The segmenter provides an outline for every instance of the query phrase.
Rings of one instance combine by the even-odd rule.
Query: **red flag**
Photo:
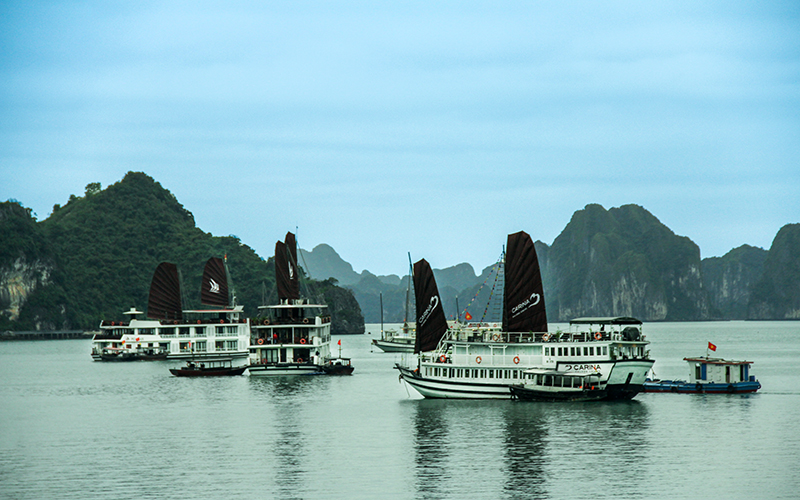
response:
[[[465,315],[465,320],[469,321],[470,320],[472,319],[472,315],[468,312],[466,312]]]
[[[338,340],[338,345],[341,346],[341,339]]]
[[[708,342],[708,349],[712,351],[716,351],[716,345],[710,342]]]

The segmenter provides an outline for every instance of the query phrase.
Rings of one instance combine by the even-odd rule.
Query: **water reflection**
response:
[[[504,487],[504,493],[509,498],[547,498],[545,466],[547,461],[546,450],[546,442],[548,431],[545,413],[547,407],[552,405],[522,402],[512,402],[503,408],[502,413],[504,424],[505,471],[507,478]]]
[[[442,480],[449,476],[446,464],[449,453],[449,441],[447,419],[445,414],[448,410],[448,401],[425,399],[415,401],[416,409],[413,421],[415,460],[415,480],[416,490],[424,497],[434,497],[439,498],[443,496]]]
[[[309,484],[308,479],[314,472],[310,466],[316,462],[309,456],[314,450],[309,450],[307,421],[310,413],[314,411],[315,396],[327,389],[327,382],[321,377],[250,377],[250,387],[271,411],[265,411],[264,418],[259,420],[254,430],[255,441],[261,452],[255,465],[256,471],[268,484],[263,485],[262,489],[267,497],[274,495],[278,498],[302,498],[309,495]]]

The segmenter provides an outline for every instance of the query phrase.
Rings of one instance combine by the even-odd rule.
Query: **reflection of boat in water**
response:
[[[331,333],[331,317],[322,313],[328,305],[312,303],[300,297],[295,234],[288,232],[284,242],[278,241],[276,245],[275,270],[279,304],[259,306],[259,317],[252,321],[252,336],[250,344],[250,357],[249,372],[251,376],[287,375],[352,374],[353,368],[348,358],[333,358],[330,351]]]
[[[523,383],[511,385],[510,390],[513,398],[528,401],[593,401],[605,399],[607,395],[606,384],[601,381],[600,373],[590,372],[569,372],[553,370],[532,369],[523,372]]]
[[[647,373],[653,363],[646,348],[648,343],[641,334],[641,321],[631,318],[582,318],[571,321],[571,332],[548,333],[542,281],[533,242],[525,232],[509,234],[504,266],[503,324],[501,330],[458,323],[448,326],[432,271],[424,259],[414,264],[414,282],[417,310],[417,336],[414,353],[420,353],[415,366],[396,365],[402,379],[424,396],[430,398],[510,398],[510,385],[520,385],[524,370],[534,368],[556,370],[567,372],[595,371],[606,385],[607,399],[630,399],[640,392]]]
[[[233,367],[231,359],[209,359],[201,361],[188,361],[184,367],[170,370],[173,375],[180,377],[197,377],[220,376],[237,376],[242,374],[248,368],[244,366]]]
[[[408,282],[406,293],[405,309],[403,325],[401,331],[393,330],[395,329],[384,330],[383,325],[383,312],[382,293],[380,297],[381,323],[381,339],[372,339],[373,344],[385,352],[413,352],[416,339],[416,330],[413,326],[409,325],[409,316],[412,276],[413,270],[409,269]],[[409,264],[411,268],[411,258],[409,253]]]
[[[694,358],[683,358],[689,365],[690,377],[688,381],[682,380],[645,380],[644,385],[644,392],[702,393],[750,393],[755,392],[761,388],[761,384],[749,372],[752,361],[735,361],[703,356]]]
[[[177,267],[171,263],[161,263],[154,272],[148,298],[147,319],[138,319],[143,313],[133,308],[123,313],[129,319],[122,321],[102,321],[99,333],[93,337],[92,359],[108,361],[118,359],[104,357],[103,352],[121,352],[132,354],[144,353],[152,359],[162,355],[171,359],[183,358],[232,357],[247,357],[250,336],[249,323],[243,316],[243,306],[230,305],[226,270],[224,261],[218,257],[207,260],[202,280],[201,303],[214,309],[183,310],[180,283]]]

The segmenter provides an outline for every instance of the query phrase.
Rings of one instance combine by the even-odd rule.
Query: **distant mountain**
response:
[[[745,245],[721,257],[701,260],[699,248],[689,238],[677,235],[641,206],[627,205],[607,210],[599,205],[592,204],[577,212],[551,246],[537,240],[535,244],[542,272],[549,322],[563,322],[579,316],[627,315],[650,321],[762,318],[773,319],[796,317],[800,302],[793,294],[798,288],[785,277],[800,277],[800,249],[795,246],[795,224],[782,229],[769,251]],[[478,277],[468,264],[434,270],[448,319],[467,310],[474,319],[493,322],[501,320],[502,279],[498,278],[493,265],[487,266]],[[384,319],[387,323],[403,321],[406,281],[394,287],[370,275],[350,285],[368,322],[380,321],[379,296],[383,295]]]
[[[121,312],[131,307],[145,308],[152,273],[161,261],[175,262],[181,272],[185,308],[199,308],[200,282],[205,261],[210,257],[227,256],[229,270],[238,303],[243,305],[247,316],[257,316],[257,308],[274,289],[274,265],[261,257],[236,237],[215,237],[196,228],[193,215],[181,205],[170,192],[144,173],[130,172],[120,181],[101,191],[99,185],[89,184],[84,197],[72,196],[64,207],[56,205],[51,217],[37,224],[26,211],[27,220],[20,223],[19,204],[4,204],[3,213],[14,213],[15,217],[0,218],[0,234],[12,231],[16,237],[0,240],[0,270],[18,268],[20,261],[28,272],[0,274],[0,290],[38,290],[16,301],[20,310],[19,319],[11,323],[11,314],[5,314],[4,329],[96,328],[101,320],[121,319]],[[316,293],[325,297],[331,310],[341,311],[332,317],[332,332],[337,333],[357,333],[359,318],[363,333],[363,318],[351,291],[342,289],[331,283],[320,283]],[[34,312],[37,294],[44,294],[50,311]],[[39,319],[27,321],[31,314]],[[347,315],[346,324],[338,322]]]
[[[761,278],[764,268],[764,264],[769,252],[763,249],[747,245],[743,245],[720,257],[714,257],[703,259],[701,265],[704,286],[710,300],[710,304],[717,312],[717,316],[726,319],[748,319],[748,306],[754,284]]]
[[[689,320],[708,319],[710,315],[708,300],[702,285],[699,248],[689,238],[677,236],[648,211],[638,205],[626,205],[608,210],[599,205],[587,205],[584,209],[576,212],[569,223],[547,251],[547,273],[550,281],[544,284],[549,319],[563,321],[582,316],[632,316],[645,320]]]
[[[764,268],[761,278],[753,286],[748,307],[748,318],[755,319],[800,319],[800,224],[790,224],[781,228],[773,241],[764,263]]]

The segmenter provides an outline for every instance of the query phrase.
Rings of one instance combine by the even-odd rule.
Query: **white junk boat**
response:
[[[277,241],[275,256],[275,270],[279,304],[259,307],[259,317],[252,320],[252,336],[250,344],[250,357],[249,372],[251,376],[266,376],[328,374],[337,374],[346,371],[352,372],[349,359],[332,357],[330,348],[331,334],[331,317],[317,312],[327,310],[327,305],[310,303],[307,299],[300,298],[295,235],[288,232],[284,242]]]
[[[641,322],[633,318],[585,318],[573,320],[570,332],[548,333],[542,283],[535,249],[529,235],[520,232],[509,235],[505,263],[505,283],[503,311],[503,326],[500,330],[457,323],[448,328],[438,291],[430,266],[424,259],[414,264],[414,281],[418,317],[417,321],[416,364],[411,366],[396,365],[402,379],[426,398],[511,398],[510,386],[523,383],[523,371],[531,369],[586,372],[597,372],[607,391],[606,399],[631,399],[641,392],[647,373],[654,363],[649,357],[648,344],[641,332]]]
[[[180,286],[176,264],[164,262],[157,267],[152,280],[148,300],[147,319],[138,319],[143,313],[133,308],[123,313],[129,319],[122,321],[101,321],[100,332],[94,335],[91,356],[97,361],[110,359],[107,353],[114,352],[136,359],[157,359],[165,354],[168,359],[236,358],[247,356],[250,338],[250,326],[248,320],[243,318],[243,306],[229,305],[227,275],[224,262],[219,258],[212,258],[207,261],[204,271],[201,292],[201,303],[215,307],[211,309],[182,310]]]
[[[411,287],[412,279],[411,258],[409,253],[409,263],[410,267],[409,271],[405,305],[404,320],[402,328],[400,332],[393,329],[384,330],[383,325],[383,310],[382,295],[380,296],[381,322],[381,339],[372,339],[373,345],[385,352],[413,352],[416,340],[416,330],[408,321],[409,316]]]

